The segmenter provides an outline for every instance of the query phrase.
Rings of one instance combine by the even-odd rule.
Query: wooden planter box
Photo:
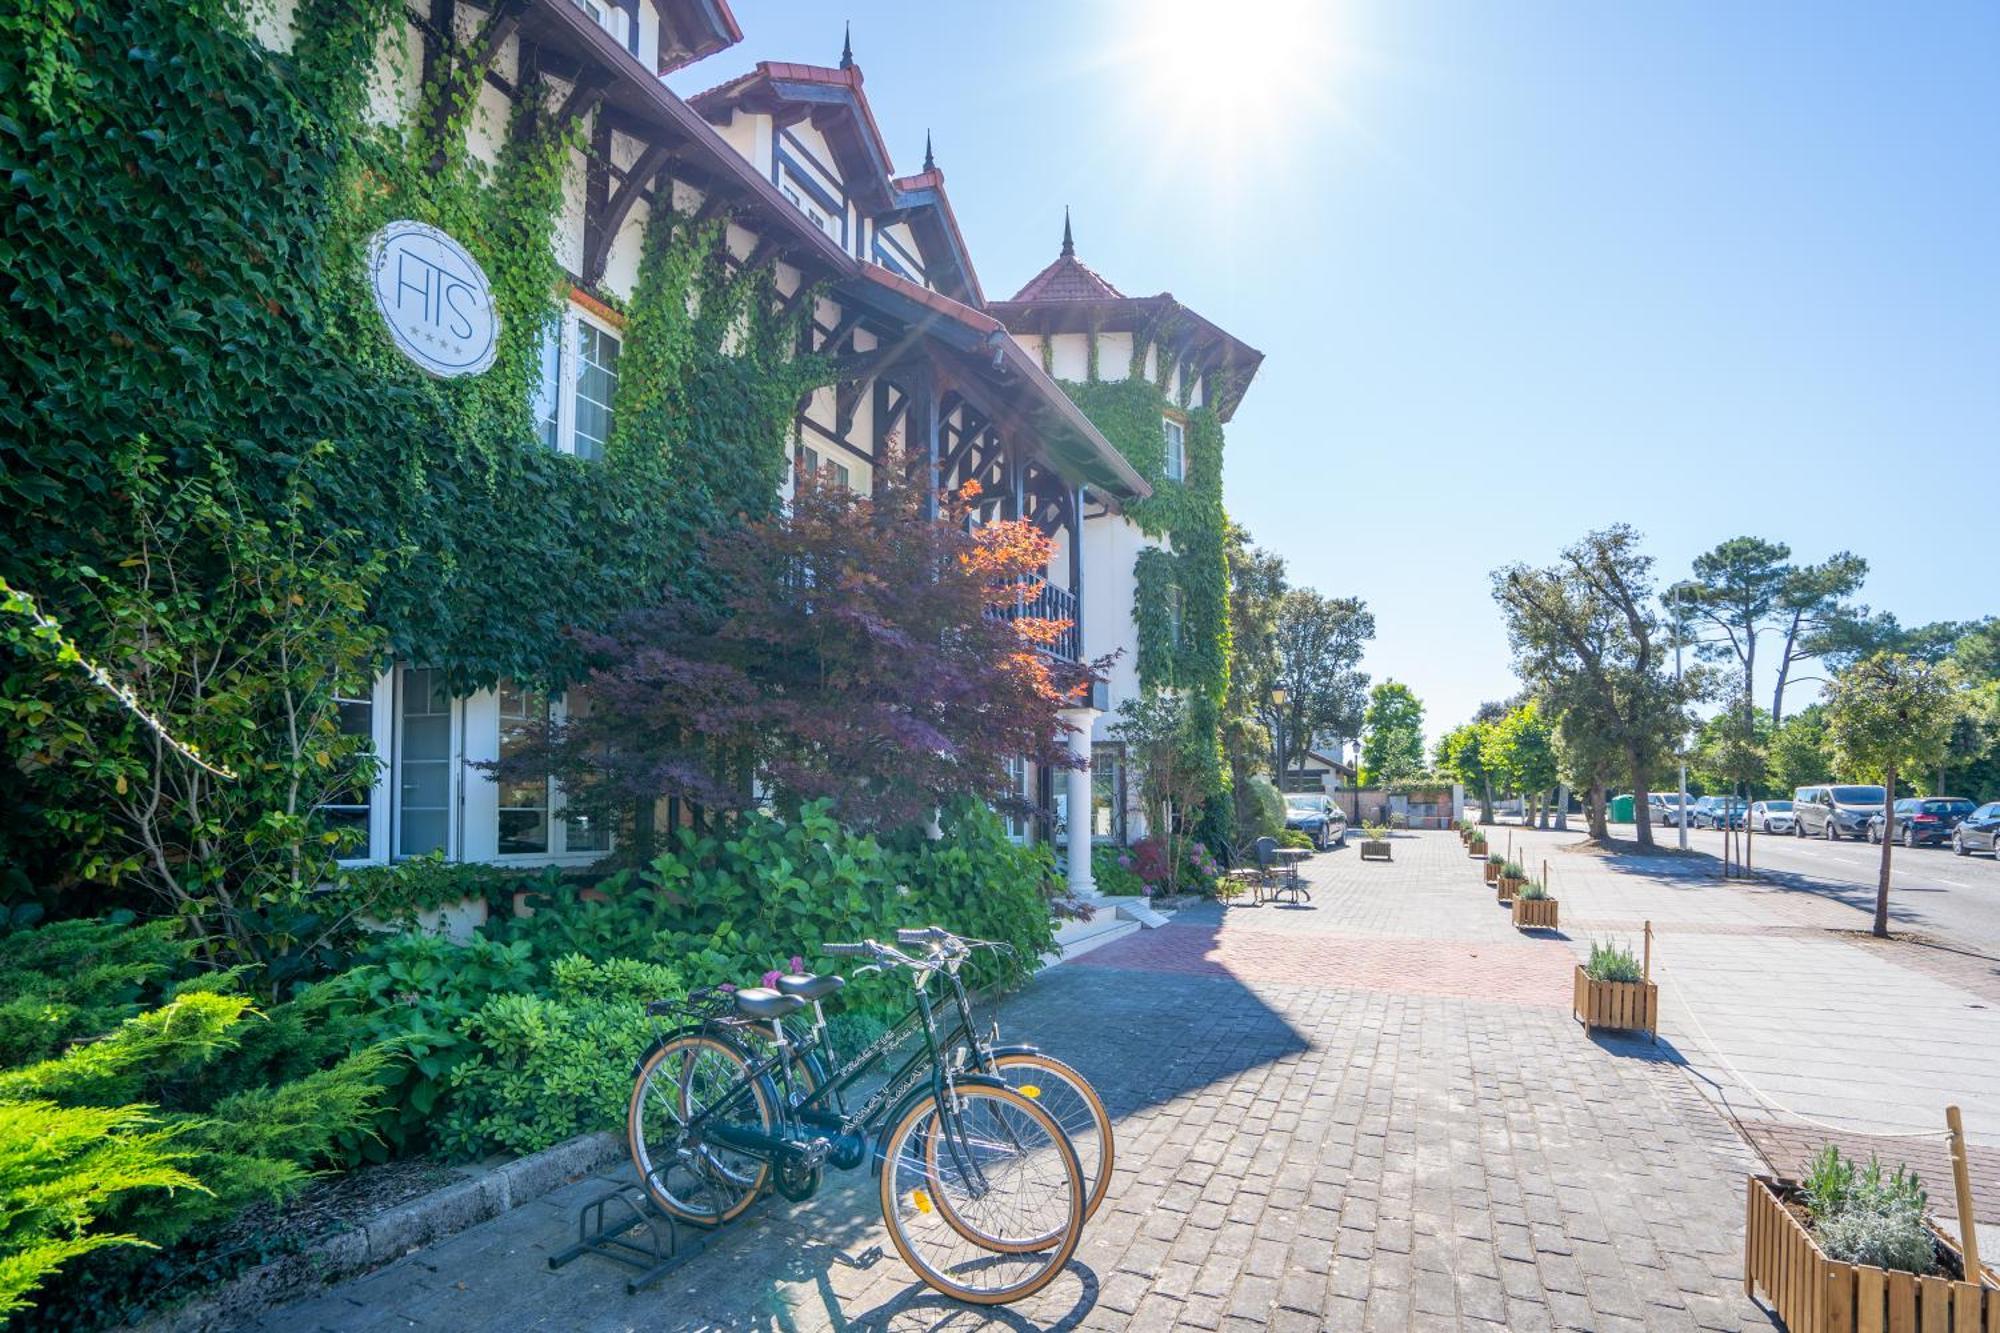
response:
[[[1517,897],[1512,900],[1512,924],[1519,929],[1535,929],[1558,930],[1558,901],[1553,898],[1531,900]]]
[[[1497,897],[1499,901],[1504,903],[1513,900],[1515,894],[1523,881],[1519,878],[1502,875],[1497,879]]]
[[[1790,1333],[1857,1333],[1893,1330],[1902,1333],[1974,1333],[2000,1328],[2000,1289],[1942,1276],[1923,1276],[1831,1260],[1825,1255],[1798,1216],[1785,1206],[1794,1188],[1761,1175],[1748,1179],[1744,1286],[1746,1294],[1754,1297],[1758,1287]],[[1942,1250],[1959,1259],[1958,1246],[1932,1227]]]
[[[1364,839],[1359,844],[1359,857],[1364,860],[1377,859],[1388,861],[1393,859],[1390,841]]]
[[[1468,845],[1468,849],[1471,855],[1478,858],[1484,858],[1488,853],[1488,843],[1484,837],[1476,836]]]
[[[1588,1027],[1639,1031],[1657,1035],[1658,986],[1650,981],[1630,982],[1608,982],[1592,980],[1580,963],[1575,969],[1573,1016]]]
[[[1488,860],[1483,866],[1485,882],[1490,885],[1498,883],[1500,866]]]

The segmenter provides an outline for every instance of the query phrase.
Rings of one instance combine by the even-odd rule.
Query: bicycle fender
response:
[[[886,1154],[888,1136],[896,1125],[900,1123],[910,1108],[933,1092],[932,1086],[927,1081],[905,1094],[875,1133],[873,1149],[870,1155],[871,1176],[879,1176]],[[955,1076],[954,1082],[961,1085],[1007,1088],[1005,1080],[994,1076],[968,1073]]]
[[[1012,1044],[995,1046],[988,1049],[988,1054],[993,1057],[999,1057],[1015,1055],[1043,1055],[1041,1048],[1031,1044]]]
[[[662,1032],[638,1055],[633,1071],[635,1081],[651,1056],[667,1043],[680,1037],[694,1035],[707,1035],[732,1046],[747,1057],[748,1053],[742,1051],[740,1044],[725,1034],[719,1034],[703,1023],[696,1022],[684,1024]]]

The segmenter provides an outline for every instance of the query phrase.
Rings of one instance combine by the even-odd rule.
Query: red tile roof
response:
[[[1016,302],[1111,300],[1124,299],[1124,294],[1100,275],[1070,254],[1058,259],[1032,278],[1011,299]]]

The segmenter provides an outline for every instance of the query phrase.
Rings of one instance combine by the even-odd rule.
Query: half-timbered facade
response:
[[[1035,610],[1079,626],[1055,651],[1076,658],[1090,639],[1084,513],[1149,491],[1143,480],[985,305],[934,159],[913,175],[896,176],[849,54],[835,67],[769,64],[685,101],[662,76],[741,39],[725,0],[411,0],[403,24],[382,44],[369,114],[383,124],[416,114],[422,77],[442,61],[472,62],[480,78],[469,151],[496,162],[518,98],[537,95],[560,121],[580,127],[553,244],[568,277],[563,314],[544,343],[535,409],[543,446],[589,459],[601,455],[620,407],[621,306],[633,292],[647,220],[656,206],[727,223],[724,240],[732,266],[771,267],[776,300],[789,309],[811,299],[810,349],[834,358],[836,381],[799,402],[794,429],[795,458],[865,491],[893,451],[946,487],[977,479],[986,498],[980,517],[1027,517],[1052,536],[1056,553]],[[430,853],[463,860],[583,863],[605,854],[608,832],[567,819],[553,783],[496,783],[476,765],[502,758],[512,735],[561,706],[512,681],[468,695],[452,695],[435,663],[407,662],[380,676],[369,694],[345,704],[346,725],[372,738],[383,765],[373,790],[353,793],[335,814],[360,833],[360,859],[382,861]],[[290,6],[282,0],[257,20],[259,40],[280,51],[294,40]],[[1023,773],[1030,794],[1048,791],[1047,776]]]

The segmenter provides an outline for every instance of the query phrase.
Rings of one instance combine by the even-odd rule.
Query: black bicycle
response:
[[[739,1217],[769,1184],[788,1199],[803,1200],[817,1191],[826,1164],[850,1170],[872,1161],[885,1225],[899,1254],[927,1284],[956,1299],[984,1305],[1018,1300],[1048,1285],[1068,1262],[1081,1236],[1087,1192],[1076,1152],[1055,1116],[999,1077],[965,1067],[965,1048],[942,1043],[927,985],[947,964],[873,941],[822,946],[828,956],[865,958],[872,969],[906,969],[912,976],[915,1018],[803,1091],[793,1076],[799,1063],[782,1020],[805,1007],[809,1000],[772,989],[706,990],[651,1008],[682,1020],[641,1058],[628,1111],[628,1140],[635,1166],[650,1196],[669,1215],[692,1224],[715,1227]],[[840,1096],[897,1044],[897,1035],[923,1037],[922,1045],[873,1093],[848,1112]],[[751,1031],[764,1027],[772,1036],[767,1050]]]
[[[966,1067],[998,1078],[1051,1112],[1076,1149],[1086,1188],[1085,1220],[1095,1215],[1109,1188],[1116,1153],[1111,1118],[1099,1094],[1081,1072],[1030,1044],[1001,1045],[996,1023],[981,1034],[960,969],[978,951],[992,951],[1014,956],[1014,948],[1006,942],[965,938],[936,926],[896,931],[899,947],[921,949],[950,988],[956,1027],[938,1043]],[[787,1042],[803,1093],[800,1109],[808,1115],[828,1111],[844,1115],[844,1101],[837,1088],[822,1096],[843,1062],[826,1022],[821,1002],[844,987],[844,978],[806,974],[778,977],[775,988],[812,1004],[812,1023],[803,1038]],[[922,1014],[913,1006],[893,1031],[862,1053],[884,1054],[909,1040],[921,1026]]]

